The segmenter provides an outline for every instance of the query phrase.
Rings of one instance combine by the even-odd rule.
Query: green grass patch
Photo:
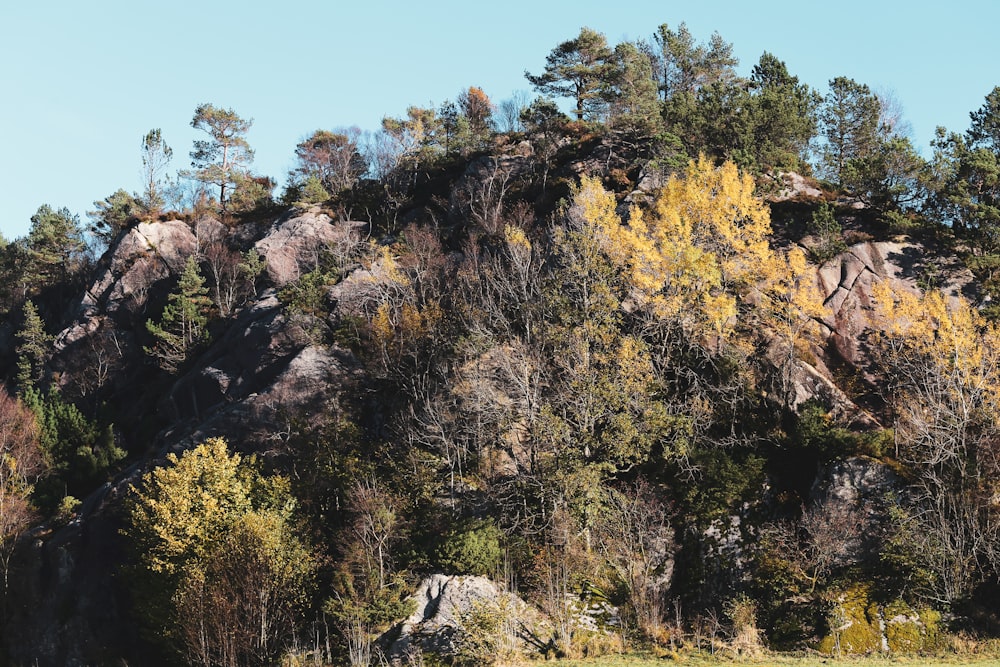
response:
[[[783,654],[775,654],[754,658],[733,658],[722,655],[710,656],[681,653],[661,658],[650,655],[631,655],[611,656],[589,659],[548,661],[554,667],[664,667],[668,665],[684,665],[688,667],[715,667],[729,665],[776,666],[810,667],[817,666],[869,667],[882,666],[905,667],[922,667],[928,665],[973,665],[981,667],[1000,667],[1000,658],[992,658],[960,656],[928,657],[914,656],[896,657],[892,656],[878,657],[846,657],[839,659],[821,655],[800,656]]]

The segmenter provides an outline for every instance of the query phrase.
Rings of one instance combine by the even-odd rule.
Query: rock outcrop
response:
[[[894,290],[918,292],[921,281],[932,280],[949,295],[974,298],[974,275],[956,260],[945,261],[931,255],[925,247],[910,241],[884,241],[859,243],[820,266],[817,271],[817,284],[827,310],[824,322],[831,332],[837,350],[844,360],[857,366],[864,365],[865,356],[862,346],[862,333],[876,325],[871,319],[872,287],[876,282],[887,281]]]
[[[439,655],[455,655],[460,634],[468,616],[476,610],[486,610],[513,621],[519,635],[531,634],[532,621],[539,615],[517,596],[501,590],[488,578],[480,576],[453,576],[435,574],[423,579],[412,597],[416,610],[406,619],[392,629],[381,639],[388,657],[395,662],[403,662],[408,656],[423,652],[432,652]]]

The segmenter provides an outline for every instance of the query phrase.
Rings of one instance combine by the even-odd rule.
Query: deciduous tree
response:
[[[902,523],[924,567],[933,573],[933,579],[918,593],[940,604],[951,605],[969,596],[978,584],[1000,572],[1000,517],[995,502],[1000,464],[997,442],[1000,435],[1000,332],[960,298],[948,298],[936,290],[920,296],[905,292],[893,292],[887,285],[878,284],[874,296],[882,332],[879,339],[882,362],[892,376],[887,395],[894,410],[898,456],[913,470],[911,500]]]
[[[230,455],[226,441],[216,437],[179,456],[169,454],[166,465],[146,473],[140,486],[132,489],[127,532],[135,549],[141,573],[135,582],[151,630],[168,641],[193,664],[209,667],[265,666],[274,663],[293,636],[298,611],[309,588],[314,563],[311,553],[293,529],[294,502],[290,497],[287,479],[262,477],[253,460],[246,462],[237,454]]]
[[[3,571],[3,590],[6,595],[10,558],[18,538],[36,516],[31,500],[34,484],[46,469],[45,459],[40,445],[39,429],[35,413],[0,388],[0,565]]]
[[[298,163],[294,170],[295,177],[304,183],[309,177],[316,177],[329,194],[337,194],[352,187],[368,170],[368,164],[360,150],[361,131],[356,126],[336,131],[318,130],[296,146],[296,158]]]

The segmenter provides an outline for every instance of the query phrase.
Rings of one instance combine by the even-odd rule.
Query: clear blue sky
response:
[[[402,115],[409,104],[438,105],[472,84],[482,87],[496,102],[529,87],[522,72],[542,70],[546,53],[587,26],[606,34],[610,42],[650,37],[658,25],[685,22],[698,41],[706,41],[714,30],[731,43],[745,75],[766,49],[785,61],[791,73],[825,94],[828,80],[841,74],[895,94],[913,128],[913,140],[926,156],[935,126],[966,130],[969,115],[1000,80],[1000,2],[989,0],[914,1],[846,0],[840,2],[723,0],[681,1],[508,0],[504,2],[348,0],[191,1],[95,0],[4,1],[0,10],[0,231],[8,240],[26,234],[31,214],[44,202],[83,215],[93,203],[119,189],[140,190],[140,138],[157,126],[175,151],[171,171],[189,167],[188,153],[196,133],[189,125],[195,106],[207,101],[255,120],[247,139],[256,150],[255,170],[284,182],[296,143],[316,129],[353,125],[376,130],[383,115]]]

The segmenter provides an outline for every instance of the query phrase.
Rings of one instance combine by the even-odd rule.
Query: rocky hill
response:
[[[388,438],[403,446],[399,419],[415,418],[411,447],[426,447],[448,427],[429,421],[448,413],[420,412],[435,399],[421,378],[403,379],[372,370],[372,351],[359,345],[358,331],[406,273],[413,290],[448,290],[441,277],[456,287],[474,254],[498,247],[514,219],[538,245],[545,236],[543,210],[555,201],[557,189],[539,190],[522,146],[505,157],[475,159],[449,181],[429,185],[448,196],[416,196],[401,216],[413,225],[405,238],[399,226],[389,231],[342,217],[318,206],[292,209],[261,221],[232,226],[209,217],[141,222],[123,231],[108,248],[53,344],[45,377],[66,396],[84,401],[96,398],[114,407],[118,440],[127,444],[129,466],[85,498],[73,515],[41,524],[22,540],[14,559],[5,641],[13,664],[85,665],[124,655],[141,662],[153,652],[134,619],[138,606],[129,583],[130,555],[123,529],[123,502],[146,471],[214,436],[224,436],[237,451],[257,454],[272,470],[296,476],[306,465],[292,445],[293,435],[329,425],[332,411],[347,414],[375,440]],[[831,427],[859,437],[887,427],[880,390],[883,378],[871,357],[873,286],[883,282],[897,291],[915,293],[930,264],[948,294],[969,296],[975,285],[971,274],[952,258],[939,256],[914,239],[888,239],[858,242],[808,271],[822,301],[819,333],[808,341],[809,353],[794,355],[788,402],[758,396],[756,410],[786,411],[784,424],[793,423],[803,410],[822,406]],[[873,501],[901,484],[887,466],[854,450],[802,457],[791,471],[779,450],[762,454],[776,461],[764,475],[798,479],[801,506],[877,512]],[[146,321],[159,316],[189,257],[198,257],[205,273],[213,273],[217,319],[211,326],[211,340],[174,375],[165,374],[151,364]],[[433,347],[406,362],[411,373],[445,372],[445,376],[477,382],[470,368],[494,365],[492,403],[500,410],[519,402],[488,347],[450,357]],[[744,552],[761,526],[720,528],[730,521],[757,521],[783,503],[750,490],[760,507],[729,505],[707,526],[705,536],[717,533],[714,548]],[[459,513],[478,515],[491,503],[466,471],[457,487],[453,469],[450,483],[437,492],[438,501],[464,504]],[[615,151],[602,142],[585,157],[554,171],[553,179],[569,183],[576,173],[603,173]],[[626,216],[628,205],[651,201],[663,180],[651,173],[636,177],[635,186],[619,194],[618,214]],[[838,546],[833,565],[847,568],[870,558],[871,545],[859,539]],[[225,271],[252,249],[267,264],[263,274],[249,282]],[[401,417],[386,399],[386,384],[412,382],[417,393]],[[513,445],[506,465],[500,456],[489,463],[516,473],[530,456],[525,443]],[[321,268],[326,276],[305,306],[296,299]],[[777,369],[788,350],[775,342],[762,358]],[[460,385],[451,396],[452,412],[473,399]],[[808,211],[820,192],[800,191],[795,200]],[[690,533],[683,516],[674,515],[676,531]],[[429,372],[424,362],[449,368]],[[507,422],[511,433],[528,426]],[[634,475],[622,464],[621,481]],[[533,387],[543,396],[552,386]],[[789,242],[809,246],[809,238]],[[439,463],[450,455],[434,454]]]

